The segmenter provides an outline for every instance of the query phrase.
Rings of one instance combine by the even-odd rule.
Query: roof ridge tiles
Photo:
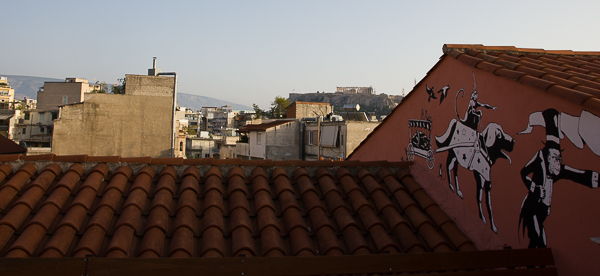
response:
[[[18,161],[22,155],[23,154],[7,154],[5,155],[0,155],[0,162],[7,162]]]
[[[151,164],[152,160],[153,159],[149,156],[144,156],[146,157],[120,157],[119,162],[123,163],[138,164]]]
[[[20,160],[27,161],[52,161],[52,160],[55,155],[56,154],[50,153],[52,154],[34,155],[22,155],[20,158]]]
[[[83,163],[87,161],[88,154],[85,154],[81,155],[54,155],[52,161],[57,162],[64,162]]]
[[[120,156],[87,156],[86,158],[86,162],[90,162],[107,163],[119,163],[121,158]]]
[[[178,157],[176,158],[151,158],[150,164],[153,165],[166,165],[171,166],[184,165],[183,159],[182,157]]]

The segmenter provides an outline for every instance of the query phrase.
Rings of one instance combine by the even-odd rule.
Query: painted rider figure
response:
[[[476,90],[472,92],[468,107],[464,119],[461,119],[461,122],[465,125],[474,130],[477,130],[479,124],[481,120],[482,115],[482,111],[476,108],[483,107],[489,109],[495,110],[498,108],[487,104],[478,102],[478,93]]]

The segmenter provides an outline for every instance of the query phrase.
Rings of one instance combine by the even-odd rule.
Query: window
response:
[[[179,149],[181,151],[183,151],[183,142],[180,142]]]
[[[63,104],[67,104],[68,100],[68,96],[63,96],[62,104],[63,102]]]
[[[262,134],[261,132],[257,132],[257,145],[261,145],[261,138]]]
[[[309,131],[309,137],[308,141],[309,139],[308,143],[309,145],[313,145],[314,139],[314,131]]]
[[[210,156],[210,154],[205,154],[205,158],[209,158]]]
[[[43,113],[39,113],[39,118],[40,122],[44,122],[45,120],[45,114]]]
[[[23,128],[22,130],[22,134],[26,134],[26,128]]]
[[[25,113],[24,119],[26,120],[30,120],[30,113]]]
[[[45,129],[43,126],[40,126],[40,133],[44,133]]]
[[[58,113],[52,113],[52,120],[54,120],[58,119]]]

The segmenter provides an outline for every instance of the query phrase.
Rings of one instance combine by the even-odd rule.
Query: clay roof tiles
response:
[[[495,74],[565,98],[579,104],[585,104],[589,101],[594,101],[600,98],[600,52],[583,52],[567,50],[552,50],[521,48],[510,46],[486,46],[475,44],[468,45],[458,44],[446,44],[443,48],[443,52],[467,65],[491,72]],[[587,105],[595,108],[596,104],[588,104]]]
[[[0,257],[162,257],[304,256],[396,253],[472,251],[476,248],[405,169],[410,163],[366,162],[328,162],[327,166],[318,162],[295,161],[291,162],[267,161],[222,160],[219,166],[212,159],[201,165],[182,165],[178,159],[120,158],[120,162],[101,163],[87,156],[42,156],[40,160],[26,160],[17,155],[0,165],[0,176],[4,177],[0,183]]]

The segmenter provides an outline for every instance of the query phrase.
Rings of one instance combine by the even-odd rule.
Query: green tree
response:
[[[96,81],[94,90],[93,90],[89,93],[108,93],[108,85],[104,81],[100,83],[99,81]]]
[[[285,109],[289,106],[290,103],[288,99],[285,98],[280,96],[276,96],[274,100],[271,104],[271,111],[270,109],[273,118],[281,118],[285,117],[286,113]]]
[[[125,93],[125,89],[126,79],[124,78],[120,79],[118,79],[119,84],[117,85],[113,85],[112,89],[112,93],[115,94],[123,94]]]
[[[258,119],[262,118],[264,114],[264,110],[260,109],[258,105],[253,103],[253,107],[255,114],[254,118],[257,119]]]

